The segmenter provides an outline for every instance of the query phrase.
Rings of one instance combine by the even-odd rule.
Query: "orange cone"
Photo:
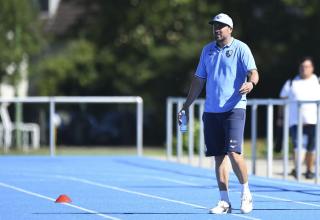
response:
[[[71,203],[72,201],[67,195],[63,194],[61,195],[57,198],[55,202],[58,203]]]

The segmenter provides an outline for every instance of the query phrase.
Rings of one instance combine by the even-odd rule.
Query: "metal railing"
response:
[[[99,97],[93,96],[89,96],[83,97],[73,96],[71,97],[34,97],[12,98],[0,98],[0,103],[49,103],[50,112],[49,117],[50,124],[49,135],[50,155],[54,157],[56,152],[55,133],[55,127],[54,122],[55,110],[56,104],[67,103],[128,103],[137,103],[136,114],[136,131],[137,129],[136,138],[137,154],[142,157],[143,153],[143,98],[136,96],[103,96]]]
[[[290,101],[282,99],[253,99],[248,100],[247,104],[251,109],[251,150],[252,170],[252,174],[256,175],[257,145],[258,123],[258,111],[259,107],[264,106],[267,108],[266,136],[267,144],[267,177],[272,178],[273,168],[273,145],[274,135],[273,131],[274,123],[274,106],[283,106],[283,111],[284,115],[283,126],[283,176],[284,180],[288,178],[289,156],[289,110]],[[173,119],[175,118],[176,130],[176,141],[177,161],[180,162],[183,155],[183,148],[182,135],[179,131],[179,127],[176,118],[173,115],[173,108],[176,107],[175,116],[181,108],[186,98],[175,98],[171,97],[167,99],[166,130],[166,138],[167,160],[173,160],[173,141],[174,137],[173,126]],[[202,166],[202,162],[204,157],[204,148],[203,127],[202,116],[204,108],[204,99],[197,99],[190,107],[189,113],[188,136],[188,160],[190,164],[193,159],[194,145],[194,121],[195,117],[193,108],[198,107],[198,117],[200,125],[198,145],[199,149],[199,166]],[[315,170],[316,176],[315,181],[319,184],[320,148],[320,101],[299,101],[294,103],[298,104],[298,119],[297,150],[297,158],[300,158],[303,145],[303,130],[301,104],[316,103],[317,105],[317,116],[318,118],[316,128],[316,161]],[[301,181],[301,163],[297,163],[296,170],[297,176],[297,180]]]

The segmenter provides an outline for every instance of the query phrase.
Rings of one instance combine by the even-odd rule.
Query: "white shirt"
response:
[[[300,76],[296,76],[293,80],[287,80],[281,90],[280,95],[281,98],[287,98],[291,101],[315,101],[320,100],[320,87],[319,80],[314,73],[312,76],[306,79],[302,79]],[[303,124],[317,124],[317,104],[302,104],[301,107]],[[290,108],[289,121],[290,126],[298,124],[298,107],[297,103],[290,103],[289,108]]]

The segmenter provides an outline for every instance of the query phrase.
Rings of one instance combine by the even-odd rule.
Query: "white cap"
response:
[[[222,13],[219,14],[214,17],[213,17],[211,21],[209,21],[209,24],[213,25],[214,22],[219,22],[225,24],[226,24],[232,28],[233,28],[233,22],[231,18],[231,17],[226,14]]]

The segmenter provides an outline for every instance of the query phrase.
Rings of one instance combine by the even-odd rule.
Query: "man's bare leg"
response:
[[[308,179],[313,179],[315,175],[313,171],[314,164],[315,160],[315,157],[314,152],[310,151],[307,151],[306,154],[306,164],[307,168],[306,177]]]
[[[228,159],[226,155],[222,155],[224,156],[215,156],[215,169],[217,181],[220,193],[221,200],[228,202],[229,202],[228,189],[229,172],[229,168]]]
[[[251,195],[248,183],[248,179],[247,168],[244,160],[243,155],[233,152],[229,152],[228,155],[230,159],[233,170],[242,186],[241,202],[241,206],[240,209],[242,213],[248,213],[252,211],[253,207],[252,199],[252,195]]]
[[[243,184],[247,183],[248,181],[247,167],[244,160],[243,155],[239,154],[235,152],[229,152],[228,155],[230,159],[233,170],[237,177],[240,183]]]
[[[227,159],[228,159],[225,155],[223,156],[215,156],[215,169],[219,190],[227,190],[228,188],[229,171],[228,166]]]
[[[229,169],[228,157],[225,155],[221,156],[215,156],[215,168],[216,176],[220,194],[220,200],[217,205],[211,209],[210,208],[210,213],[215,214],[222,214],[231,213],[231,205],[229,200],[228,189]]]
[[[305,149],[303,149],[305,148],[301,149],[300,154],[300,158],[298,158],[298,151],[296,148],[294,151],[294,166],[295,168],[293,173],[292,174],[297,178],[298,173],[296,172],[298,171],[297,168],[299,163],[302,168],[302,164],[303,165],[305,160],[307,160],[307,153]],[[300,168],[300,173],[302,173],[302,169]]]
[[[310,151],[306,152],[306,161],[307,171],[313,172],[311,171],[313,171],[314,161],[314,153],[312,152],[308,152]]]

